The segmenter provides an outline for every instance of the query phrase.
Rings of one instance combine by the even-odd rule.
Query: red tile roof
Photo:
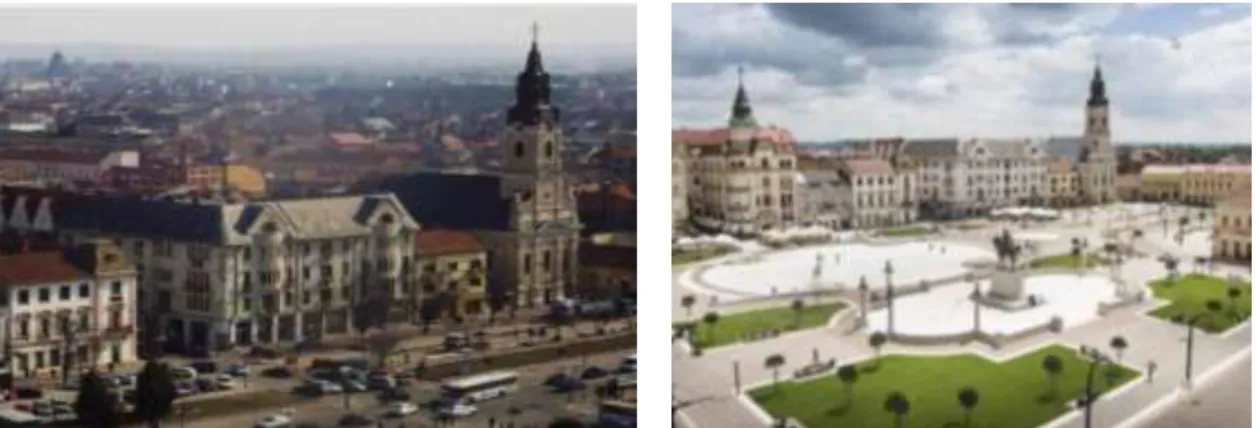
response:
[[[92,277],[89,273],[72,264],[65,260],[63,252],[58,251],[37,252],[0,256],[0,286],[30,285],[72,281]]]
[[[893,168],[889,162],[881,159],[855,159],[848,161],[848,166],[852,173],[857,175],[868,174],[893,174]]]
[[[415,238],[415,248],[417,256],[435,256],[483,252],[484,248],[472,234],[453,230],[423,230],[416,233]]]

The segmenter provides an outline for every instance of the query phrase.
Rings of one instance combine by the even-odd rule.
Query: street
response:
[[[568,416],[591,421],[596,415],[598,404],[591,384],[588,389],[570,395],[554,393],[541,385],[545,378],[561,371],[577,372],[583,363],[582,358],[570,358],[516,369],[520,376],[518,391],[504,398],[477,403],[478,413],[457,421],[453,426],[489,426],[489,420],[494,419],[499,425],[513,423],[515,427],[543,426],[557,417]],[[323,396],[291,407],[294,423],[307,422],[325,426],[334,426],[343,415],[352,412],[374,418],[387,427],[418,426],[435,424],[431,412],[425,409],[404,418],[388,418],[383,416],[386,408],[372,393],[351,394],[350,410],[346,412],[343,395]],[[198,428],[251,426],[267,415],[281,413],[284,408],[269,408],[254,411],[235,413],[218,417],[202,418],[175,426]],[[411,402],[421,405],[440,396],[439,382],[417,381],[407,389],[412,397]],[[618,365],[621,359],[632,351],[590,355],[586,363],[611,369]],[[513,407],[520,411],[512,417],[509,410]],[[172,418],[171,422],[178,422],[177,418]]]

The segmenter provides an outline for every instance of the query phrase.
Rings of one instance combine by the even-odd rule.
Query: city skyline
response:
[[[345,64],[451,68],[461,66],[517,67],[519,49],[526,48],[534,22],[540,26],[539,36],[554,64],[578,72],[603,71],[630,68],[635,64],[635,9],[630,6],[510,6],[245,7],[138,7],[25,9],[12,7],[0,15],[0,59],[46,59],[53,49],[65,50],[67,57],[99,61],[119,60],[189,64],[239,64],[265,66],[298,64],[333,65]],[[232,22],[231,32],[222,31],[217,22]]]
[[[1246,5],[861,5],[755,5],[678,5],[673,8],[673,122],[675,127],[711,128],[727,121],[739,65],[745,68],[746,89],[761,123],[789,128],[801,142],[819,142],[872,137],[1041,137],[1076,134],[1083,125],[1082,109],[1096,60],[1100,62],[1112,101],[1114,142],[1250,142],[1250,8]]]

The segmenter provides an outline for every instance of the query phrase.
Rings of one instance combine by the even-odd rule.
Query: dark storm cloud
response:
[[[716,74],[731,66],[742,65],[748,68],[771,68],[794,74],[802,83],[839,87],[862,82],[868,72],[867,67],[861,65],[849,66],[842,63],[849,53],[841,49],[805,43],[791,43],[769,46],[751,44],[736,40],[721,39],[717,40],[696,38],[684,31],[673,30],[673,75],[677,77],[698,77]]]
[[[767,8],[777,19],[804,28],[837,37],[856,46],[867,47],[898,46],[938,46],[944,43],[940,35],[942,22],[936,12],[939,6],[919,4],[767,4]]]

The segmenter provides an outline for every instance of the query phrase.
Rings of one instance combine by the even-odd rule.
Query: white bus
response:
[[[509,393],[515,392],[518,388],[518,373],[511,371],[495,371],[444,381],[442,384],[443,398],[449,404],[456,402],[466,404],[504,396]]]

